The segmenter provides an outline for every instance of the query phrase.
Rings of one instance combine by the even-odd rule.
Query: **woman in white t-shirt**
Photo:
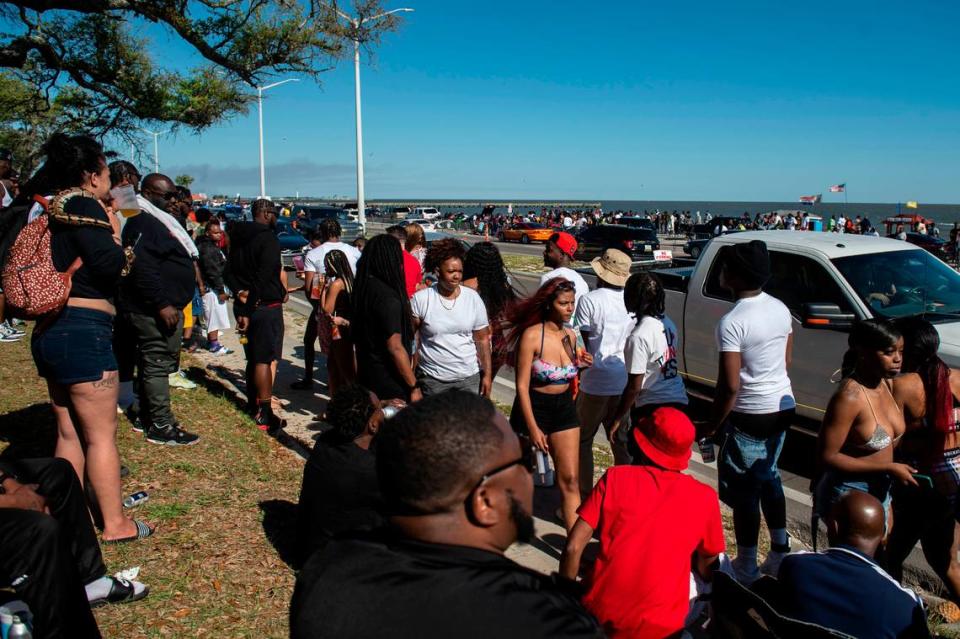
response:
[[[484,302],[475,291],[461,285],[465,251],[460,240],[451,238],[434,242],[428,250],[425,262],[426,270],[437,273],[437,283],[414,294],[411,300],[414,330],[418,333],[417,372],[418,385],[425,396],[456,388],[489,396],[492,384],[490,342],[488,338],[489,326]]]
[[[680,346],[680,338],[675,324],[665,314],[665,293],[659,278],[650,273],[638,273],[630,276],[624,287],[624,304],[628,312],[636,317],[636,323],[627,338],[624,350],[628,379],[615,414],[616,418],[611,429],[610,436],[617,463],[624,463],[623,455],[629,438],[629,428],[661,407],[667,406],[685,410],[688,400],[683,380],[678,371],[677,356]]]

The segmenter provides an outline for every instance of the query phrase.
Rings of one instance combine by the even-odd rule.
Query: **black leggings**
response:
[[[97,638],[101,636],[87,600],[84,585],[105,575],[106,571],[94,529],[88,514],[83,490],[71,465],[66,460],[49,458],[0,463],[0,469],[16,475],[22,484],[38,484],[37,493],[45,497],[52,515],[21,509],[3,509],[0,518],[0,581],[2,586],[12,585],[34,614],[34,636],[53,638]]]
[[[304,380],[312,380],[314,375],[314,367],[316,352],[316,343],[318,336],[318,321],[317,321],[319,305],[319,301],[315,300],[311,300],[312,311],[306,323],[303,339],[304,355]]]

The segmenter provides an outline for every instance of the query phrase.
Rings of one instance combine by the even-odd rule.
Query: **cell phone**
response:
[[[921,485],[925,485],[932,489],[933,487],[933,479],[929,475],[918,473],[913,474],[913,476],[916,481]]]

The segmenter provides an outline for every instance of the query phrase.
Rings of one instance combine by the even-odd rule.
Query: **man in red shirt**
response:
[[[616,466],[608,469],[579,509],[579,518],[571,531],[560,564],[561,577],[576,579],[583,551],[596,529],[600,531],[600,550],[583,601],[585,607],[597,617],[609,637],[664,638],[682,630],[689,605],[691,563],[702,578],[710,580],[711,566],[725,547],[718,498],[712,488],[682,473],[687,467],[696,430],[685,414],[674,408],[664,407],[657,410],[634,429],[633,465]]]
[[[411,254],[403,248],[406,240],[406,231],[403,226],[395,225],[386,229],[386,232],[397,239],[400,243],[403,250],[404,270],[405,283],[408,296],[409,298],[419,289],[423,279],[423,270],[418,260]]]

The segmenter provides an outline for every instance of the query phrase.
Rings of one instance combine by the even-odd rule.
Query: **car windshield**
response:
[[[921,249],[908,250],[835,258],[833,262],[858,295],[877,315],[890,318],[927,314],[939,314],[948,315],[960,313],[960,274],[927,252]]]

